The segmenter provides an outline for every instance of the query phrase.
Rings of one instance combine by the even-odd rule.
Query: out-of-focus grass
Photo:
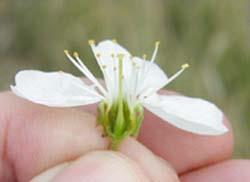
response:
[[[196,0],[185,1],[181,0],[134,0],[118,1],[110,0],[102,1],[98,0],[88,1],[45,0],[41,1],[28,0],[24,1],[10,0],[1,0],[0,5],[0,86],[2,90],[7,89],[17,71],[23,69],[39,69],[47,71],[62,70],[79,74],[66,60],[62,50],[66,48],[72,51],[77,50],[91,69],[100,76],[98,69],[87,43],[88,39],[93,38],[98,41],[108,38],[115,38],[123,45],[129,48],[133,54],[140,55],[145,53],[151,55],[155,40],[161,40],[161,45],[157,61],[169,75],[174,73],[182,63],[189,62],[191,67],[187,72],[170,85],[168,89],[173,89],[191,96],[202,97],[213,101],[222,108],[232,121],[236,137],[236,147],[235,156],[250,157],[250,144],[248,140],[250,136],[250,111],[250,64],[249,3],[245,0],[223,0],[219,1],[213,0],[202,1]]]

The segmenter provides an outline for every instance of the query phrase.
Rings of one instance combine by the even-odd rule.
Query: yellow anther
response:
[[[117,43],[117,40],[116,39],[112,39],[112,40],[113,43]]]
[[[64,50],[64,52],[67,56],[69,53],[69,51],[68,50]]]
[[[183,64],[182,67],[181,65],[182,69],[185,69],[189,67],[189,64],[185,63],[187,64]]]
[[[95,40],[90,40],[88,41],[89,45],[94,45],[95,44]]]
[[[142,54],[144,55],[142,56],[145,61],[147,57],[147,55],[146,54]]]
[[[99,54],[98,52],[96,55],[97,58],[100,58],[101,56],[100,52]]]
[[[157,47],[160,45],[160,41],[156,41],[155,44],[156,48]]]
[[[61,70],[59,70],[58,73],[62,74],[65,73]]]
[[[74,52],[73,55],[75,57],[79,57],[79,54],[76,52]]]

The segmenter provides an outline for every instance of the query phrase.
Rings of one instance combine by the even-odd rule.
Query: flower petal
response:
[[[156,63],[144,60],[138,57],[134,57],[133,61],[138,65],[141,70],[140,75],[139,83],[138,88],[138,93],[144,95],[145,92],[148,92],[148,89],[152,90],[150,91],[155,90],[152,92],[156,92],[157,91],[166,85],[168,81],[168,77],[167,76],[164,72]]]
[[[81,79],[74,76],[70,74],[62,72],[48,72],[48,73],[40,71],[30,70],[25,70],[17,73],[15,78],[16,86],[11,86],[12,91],[17,95],[33,102],[49,106],[58,107],[69,107],[74,106],[85,105],[98,102],[101,99],[99,95],[92,87],[85,84]]]
[[[223,113],[213,104],[207,101],[201,99],[182,96],[164,96],[156,94],[145,100],[144,105],[147,109],[169,123],[181,129],[198,134],[205,135],[219,135],[224,133],[229,130],[224,126],[223,121]]]

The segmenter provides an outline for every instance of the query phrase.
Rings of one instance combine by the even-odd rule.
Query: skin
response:
[[[123,141],[117,152],[107,150],[109,142],[107,138],[102,137],[102,128],[95,125],[95,105],[86,107],[66,108],[51,108],[36,104],[30,102],[15,96],[9,92],[0,93],[0,182],[25,182],[29,181],[36,182],[45,182],[84,181],[93,182],[106,181],[110,182],[115,181],[146,182],[150,181],[159,182],[221,182],[250,181],[250,161],[246,160],[230,160],[233,146],[233,135],[229,122],[225,117],[224,122],[231,131],[223,135],[212,137],[196,135],[180,130],[172,126],[150,113],[146,111],[145,118],[138,141],[132,138],[128,138]]]

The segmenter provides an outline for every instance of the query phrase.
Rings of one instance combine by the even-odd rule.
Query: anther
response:
[[[156,48],[157,47],[160,45],[160,41],[156,41],[155,44]]]
[[[90,40],[88,41],[89,45],[94,45],[95,43],[95,41],[94,40]]]
[[[187,64],[184,64],[180,67],[183,69],[185,69],[189,67],[189,64],[185,63]]]
[[[116,39],[112,39],[112,40],[113,43],[117,43],[117,40]]]
[[[79,55],[76,51],[75,53],[74,51],[73,56],[77,58],[78,56],[79,58]]]
[[[115,57],[114,53],[112,53],[111,56],[113,59]]]
[[[67,55],[69,55],[69,51],[68,50],[64,50],[64,53]]]
[[[116,71],[117,69],[117,67],[114,67],[113,70]]]
[[[145,61],[147,57],[147,55],[146,54],[142,54],[144,55],[142,56]]]
[[[102,65],[102,68],[105,69],[108,67],[106,65]]]
[[[101,56],[100,52],[99,54],[98,52],[96,55],[97,58],[100,58]]]

